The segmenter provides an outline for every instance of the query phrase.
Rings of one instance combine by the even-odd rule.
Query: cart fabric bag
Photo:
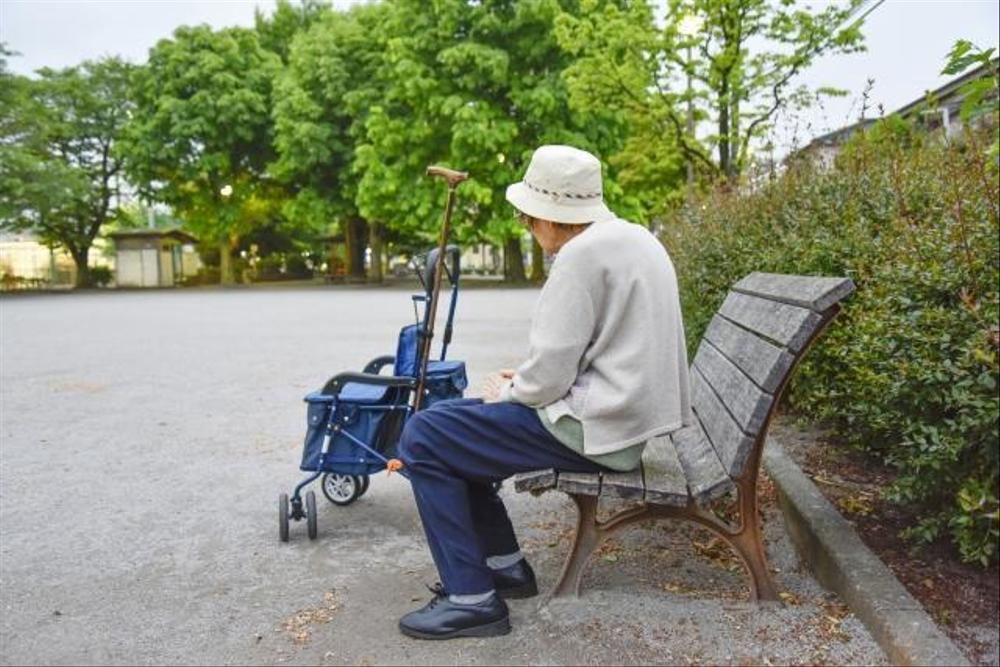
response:
[[[385,468],[385,462],[352,440],[350,436],[377,450],[386,440],[378,437],[380,429],[390,412],[383,409],[371,409],[379,405],[344,401],[336,402],[333,397],[315,392],[306,397],[307,406],[307,431],[300,468],[304,471],[318,471],[326,428],[332,412],[336,423],[340,425],[341,431],[333,434],[329,451],[325,459],[322,471],[353,475],[371,474]],[[380,451],[387,458],[394,456],[395,452]],[[402,413],[402,408],[394,412]]]
[[[463,397],[464,390],[468,385],[465,363],[461,361],[430,361],[427,368],[426,391],[423,407],[428,408],[439,401]]]

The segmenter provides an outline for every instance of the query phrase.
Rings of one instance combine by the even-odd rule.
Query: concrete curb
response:
[[[837,593],[864,624],[893,664],[907,665],[967,666],[969,662],[879,558],[866,547],[847,520],[829,503],[814,484],[772,439],[764,450],[764,465],[775,485],[788,531],[801,556],[824,586]]]

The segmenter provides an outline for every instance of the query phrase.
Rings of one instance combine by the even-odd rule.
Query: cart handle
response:
[[[378,386],[413,388],[416,382],[415,378],[402,376],[388,376],[369,373],[349,372],[342,372],[331,378],[324,386],[322,392],[324,394],[338,396],[344,385],[351,383],[357,383]]]

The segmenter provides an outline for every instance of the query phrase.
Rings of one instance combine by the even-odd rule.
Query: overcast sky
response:
[[[872,105],[882,104],[890,112],[948,81],[939,75],[945,56],[956,39],[966,38],[983,47],[996,47],[1000,38],[1000,0],[887,0],[866,20],[867,53],[823,58],[799,79],[810,86],[827,85],[851,91],[846,98],[832,100],[795,120],[781,120],[780,141],[789,144],[795,130],[800,143],[856,120],[860,96],[869,77],[875,80],[871,95]],[[118,54],[137,63],[145,60],[149,48],[180,25],[206,23],[212,26],[252,25],[255,6],[269,12],[275,3],[265,0],[0,0],[0,40],[22,56],[10,59],[11,70],[25,74],[43,66],[60,67],[110,54]],[[354,3],[350,0],[339,0],[333,4],[341,7]]]

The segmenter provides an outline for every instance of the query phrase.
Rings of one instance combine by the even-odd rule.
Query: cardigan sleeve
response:
[[[596,320],[593,298],[584,275],[574,270],[575,264],[556,262],[553,266],[535,308],[530,328],[528,357],[517,369],[511,383],[501,389],[499,400],[513,401],[537,408],[550,404],[564,397],[577,378],[580,362],[593,337]]]

